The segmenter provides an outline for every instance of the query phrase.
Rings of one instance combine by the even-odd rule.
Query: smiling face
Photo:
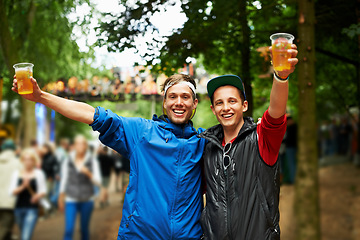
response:
[[[167,90],[164,101],[163,105],[167,115],[171,122],[178,124],[185,124],[189,121],[193,111],[197,106],[198,100],[193,98],[193,94],[191,90],[188,85],[179,83],[172,86]]]
[[[212,110],[217,119],[224,129],[227,129],[235,131],[239,131],[242,126],[244,121],[243,118],[243,112],[247,111],[248,105],[248,101],[242,101],[240,95],[239,91],[236,87],[228,85],[229,86],[224,86],[217,88],[213,95],[213,104],[211,107]]]

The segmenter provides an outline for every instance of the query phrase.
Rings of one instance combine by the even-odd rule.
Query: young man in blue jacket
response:
[[[122,218],[117,239],[152,239],[156,240],[181,239],[200,239],[202,233],[200,222],[202,196],[201,189],[201,167],[199,163],[202,156],[206,140],[198,137],[202,130],[195,131],[190,120],[193,116],[198,102],[195,92],[196,84],[191,77],[181,74],[170,76],[165,82],[163,88],[165,94],[163,106],[164,114],[158,118],[155,114],[152,120],[137,118],[127,118],[116,115],[112,111],[99,107],[95,108],[85,103],[64,99],[40,90],[36,80],[32,78],[34,93],[21,96],[28,100],[41,103],[53,109],[63,115],[71,119],[88,124],[95,130],[100,132],[100,140],[106,145],[112,148],[130,160],[130,180],[126,194],[122,214]],[[17,79],[13,81],[13,91],[17,92]]]

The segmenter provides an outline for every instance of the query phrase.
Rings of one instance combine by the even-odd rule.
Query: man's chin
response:
[[[232,127],[236,125],[237,124],[232,121],[226,121],[223,120],[218,122],[224,127]]]
[[[170,121],[175,124],[180,124],[178,125],[183,124],[184,124],[188,122],[189,120],[190,119],[186,117],[182,118],[173,117],[169,117]]]

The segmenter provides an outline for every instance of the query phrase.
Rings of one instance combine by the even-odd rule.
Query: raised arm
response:
[[[277,79],[274,74],[272,88],[270,96],[270,103],[268,113],[269,111],[270,116],[274,118],[278,118],[282,116],[286,113],[286,107],[288,96],[288,81],[286,80],[290,74],[295,70],[295,66],[298,62],[298,59],[296,57],[297,53],[297,48],[295,44],[292,44],[292,49],[287,50],[291,53],[291,58],[287,60],[291,63],[291,69],[277,72],[277,74],[281,79],[285,79],[285,80],[281,80]],[[272,52],[271,47],[270,48],[270,52]]]
[[[66,99],[54,95],[43,91],[40,89],[35,79],[31,78],[33,86],[33,93],[29,94],[21,95],[23,98],[32,101],[41,103],[66,117],[76,121],[82,122],[90,125],[93,121],[93,117],[95,112],[95,108],[85,103]],[[12,90],[18,94],[17,87],[17,80],[14,78]]]

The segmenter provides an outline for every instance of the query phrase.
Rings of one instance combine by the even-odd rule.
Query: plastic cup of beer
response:
[[[17,78],[18,92],[20,94],[29,94],[33,93],[33,86],[30,79],[33,75],[33,66],[35,66],[31,63],[18,63],[14,65],[13,66],[15,70],[16,80]]]
[[[289,70],[291,69],[291,65],[288,61],[288,59],[292,56],[287,51],[292,48],[291,47],[292,42],[293,44],[294,37],[293,35],[286,33],[276,33],[272,35],[271,34],[270,38],[272,42],[272,63],[275,71],[280,71]]]

